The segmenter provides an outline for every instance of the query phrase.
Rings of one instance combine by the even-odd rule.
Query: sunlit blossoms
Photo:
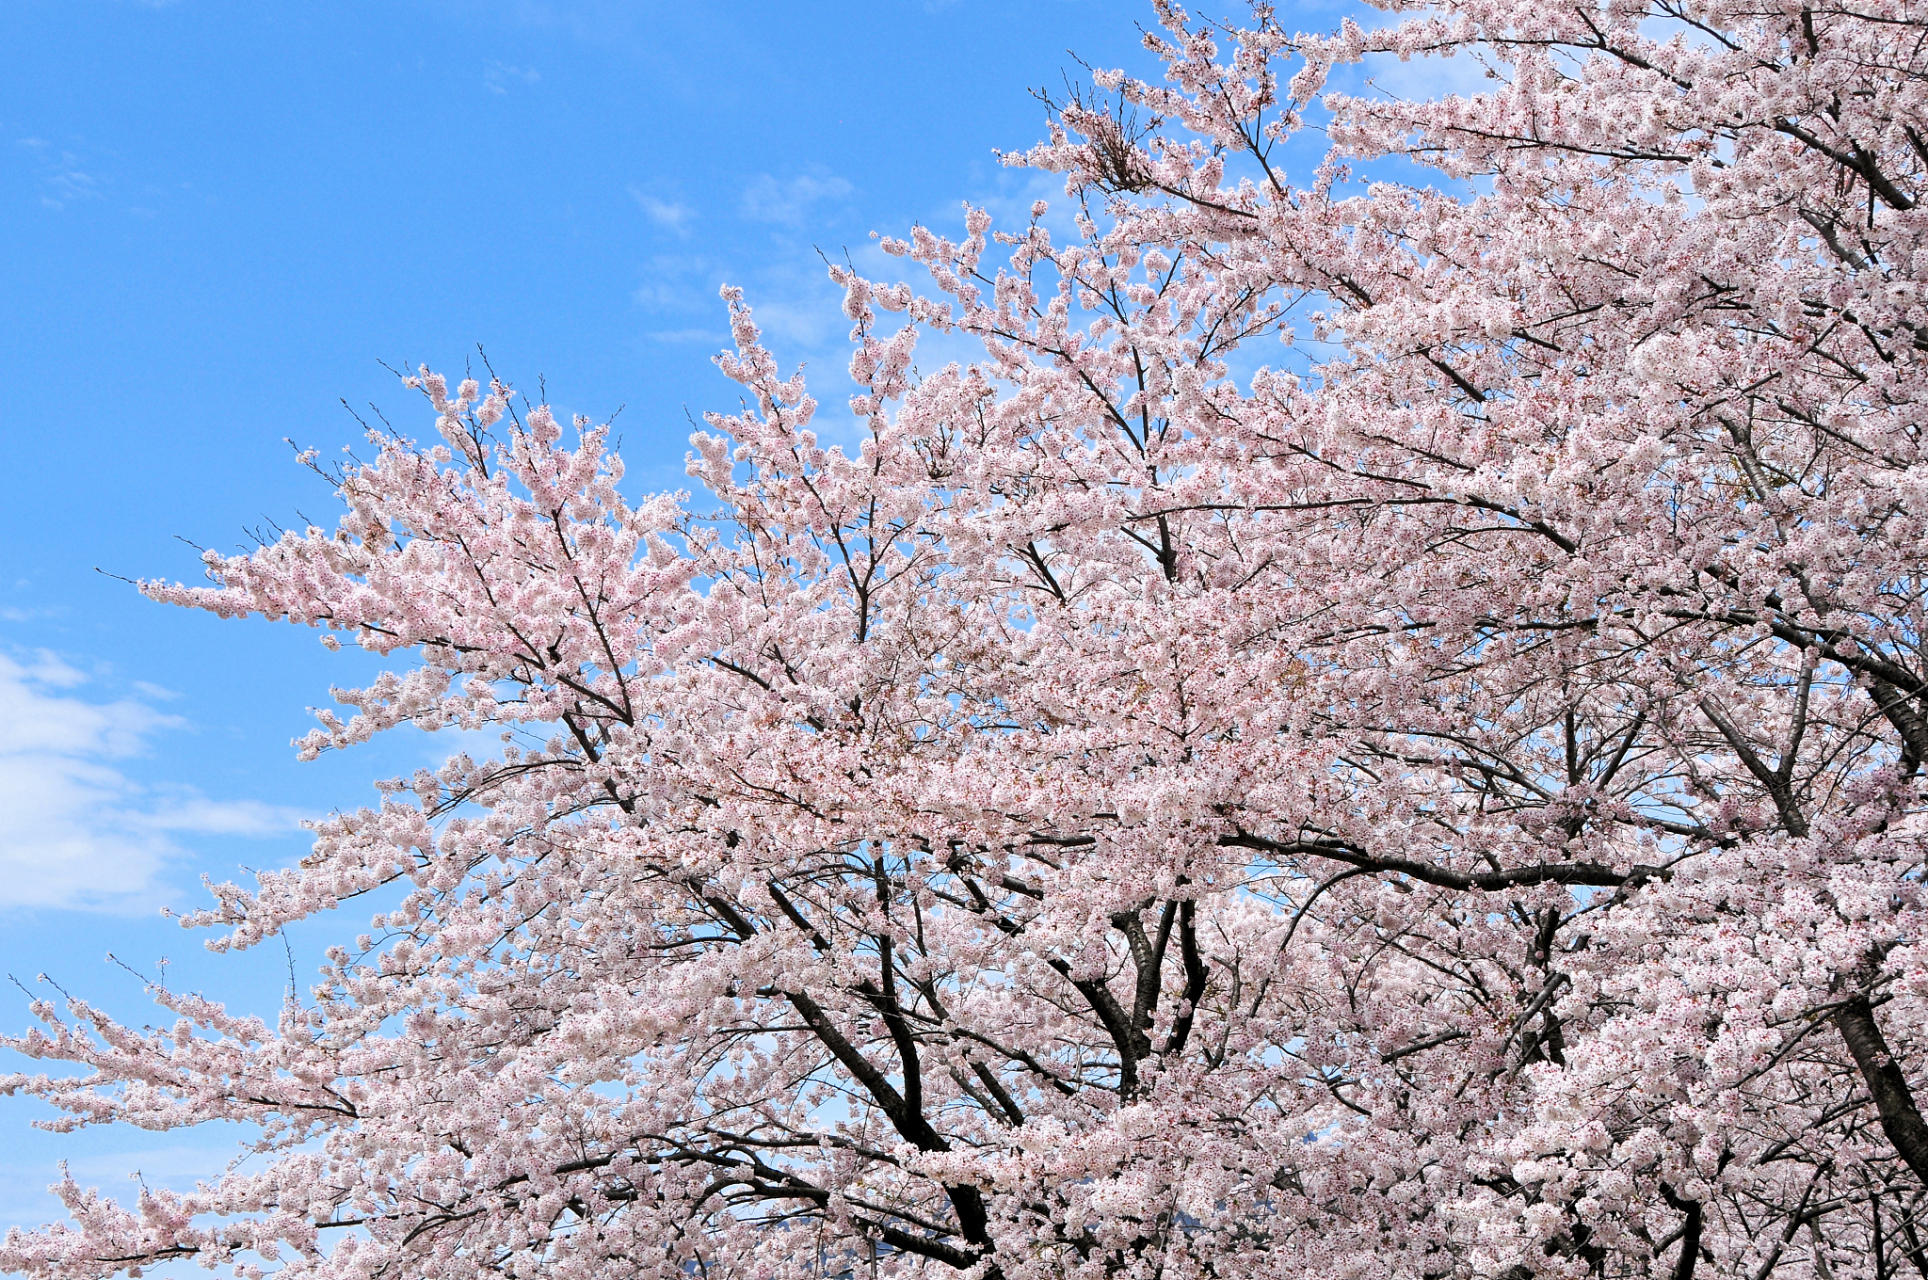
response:
[[[832,424],[729,294],[743,410],[693,438],[698,497],[629,501],[603,433],[489,387],[420,376],[440,442],[377,436],[378,456],[339,475],[343,520],[208,565],[213,586],[148,585],[160,601],[298,623],[395,660],[394,673],[339,698],[302,750],[342,750],[399,724],[500,732],[501,752],[384,784],[382,804],[320,825],[312,856],[191,918],[234,948],[367,896],[382,912],[270,1026],[162,989],[172,1026],[138,1032],[70,1002],[11,1046],[89,1072],[7,1079],[82,1123],[254,1122],[265,1155],[184,1195],[151,1189],[129,1204],[65,1182],[71,1223],[6,1237],[0,1268],[43,1277],[103,1277],[179,1258],[253,1277],[1363,1277],[1714,1276],[1879,1280],[1928,1269],[1928,966],[1923,899],[1928,541],[1928,15],[1897,0],[1819,7],[1453,0],[1377,28],[1295,36],[1268,10],[1222,30],[1160,8],[1161,83],[1100,71],[1022,162],[1062,174],[1069,208],[881,241],[903,281],[841,268],[859,394]],[[1414,101],[1326,93],[1329,74],[1454,54],[1492,70],[1486,93]]]

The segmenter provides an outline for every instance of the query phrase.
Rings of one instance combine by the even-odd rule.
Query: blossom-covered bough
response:
[[[159,600],[322,627],[398,663],[304,742],[318,753],[406,723],[502,732],[502,753],[387,783],[381,806],[323,822],[310,857],[190,919],[238,948],[367,894],[384,912],[271,1027],[164,989],[173,1027],[137,1032],[74,1001],[12,1047],[88,1071],[8,1079],[81,1123],[255,1123],[261,1154],[188,1194],[149,1190],[126,1206],[65,1182],[71,1224],[6,1237],[0,1268],[41,1277],[102,1277],[176,1259],[293,1277],[1492,1277],[1928,1277],[1928,969],[1922,904],[1928,536],[1928,14],[1908,1],[1451,0],[1378,29],[1294,36],[1267,10],[1224,30],[1161,8],[1162,83],[1103,74],[1021,161],[1063,174],[1079,222],[1069,242],[1046,222],[886,241],[918,285],[835,271],[854,323],[855,422],[814,434],[815,405],[730,295],[743,412],[710,420],[690,463],[708,498],[627,503],[601,429],[515,408],[506,388],[420,378],[445,444],[379,436],[380,456],[341,475],[344,520],[209,565],[212,587],[149,586]],[[1321,94],[1331,68],[1453,53],[1491,69],[1487,92],[1422,101]],[[1320,361],[1308,374],[1256,367],[1300,311]],[[1328,132],[1333,155],[1295,186],[1282,160],[1307,119]],[[974,362],[914,370],[920,332],[982,347]]]

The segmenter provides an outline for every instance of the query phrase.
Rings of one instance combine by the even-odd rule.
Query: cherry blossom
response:
[[[502,751],[383,783],[381,804],[318,824],[312,855],[185,918],[228,949],[364,897],[382,910],[272,1026],[157,987],[172,1026],[136,1032],[81,1001],[42,1004],[14,1050],[84,1070],[3,1081],[58,1108],[62,1125],[253,1123],[258,1158],[185,1194],[150,1189],[129,1205],[64,1180],[68,1224],[7,1235],[0,1267],[35,1277],[99,1277],[184,1258],[246,1277],[1239,1277],[1928,1276],[1928,1130],[1915,1097],[1928,1063],[1928,946],[1923,940],[1928,343],[1928,19],[1895,0],[1848,6],[1445,0],[1374,27],[1295,35],[1268,8],[1223,28],[1158,5],[1159,81],[1104,70],[1055,111],[1048,141],[1009,160],[1063,176],[1063,204],[884,239],[873,267],[833,267],[852,327],[850,416],[828,417],[727,290],[741,412],[709,417],[688,464],[703,493],[627,500],[605,428],[521,403],[505,384],[414,377],[440,440],[376,433],[374,458],[337,474],[344,515],[238,557],[207,556],[210,585],[145,584],[161,602],[300,624],[393,661],[298,745],[312,757],[405,725],[499,732]],[[1367,87],[1375,67],[1457,57],[1491,72],[1484,91],[1404,101]],[[1315,130],[1331,148],[1310,172],[1286,171]],[[920,340],[971,359],[920,367]]]

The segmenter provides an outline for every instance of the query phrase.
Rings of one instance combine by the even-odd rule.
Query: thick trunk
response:
[[[1869,997],[1860,994],[1839,1006],[1831,1018],[1854,1059],[1878,1112],[1886,1137],[1924,1185],[1928,1187],[1928,1121],[1924,1121],[1899,1063],[1895,1060],[1874,1017]]]

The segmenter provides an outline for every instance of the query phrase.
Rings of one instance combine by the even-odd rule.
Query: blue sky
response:
[[[111,576],[195,576],[194,543],[230,548],[266,519],[333,518],[327,490],[293,463],[285,436],[332,451],[359,434],[340,402],[381,404],[404,429],[428,429],[380,363],[458,368],[480,342],[505,376],[578,412],[619,418],[631,489],[680,488],[689,414],[733,405],[735,389],[708,362],[726,339],[719,284],[745,286],[783,357],[835,373],[846,326],[816,254],[867,245],[867,233],[956,220],[962,198],[1017,208],[1051,183],[997,166],[992,152],[1041,138],[1043,111],[1026,90],[1059,81],[1073,51],[1099,65],[1131,61],[1146,6],[1096,0],[794,3],[190,0],[5,0],[0,13],[10,72],[0,92],[0,430],[11,488],[0,512],[0,966],[31,989],[38,973],[135,1020],[146,1013],[138,980],[103,960],[109,951],[148,975],[166,957],[171,981],[271,1014],[289,972],[282,949],[215,958],[158,911],[205,902],[197,881],[301,856],[300,816],[369,801],[373,777],[440,759],[450,744],[422,735],[302,766],[287,745],[359,655],[329,656],[307,631],[221,621],[148,603]],[[217,1171],[232,1135],[34,1134],[32,1103],[0,1099],[0,1226],[46,1220],[56,1159],[118,1193],[132,1169],[165,1182]],[[295,930],[292,957],[305,983],[323,944],[366,924],[358,909]],[[0,984],[0,1029],[25,1029],[27,995]]]
[[[289,949],[215,958],[157,912],[202,903],[197,877],[286,862],[305,851],[298,818],[371,799],[371,778],[439,760],[452,744],[420,735],[301,766],[288,746],[331,683],[357,679],[356,654],[327,655],[309,632],[189,614],[148,603],[114,577],[196,576],[195,543],[231,548],[265,520],[334,519],[328,491],[294,463],[284,437],[331,451],[359,436],[341,402],[381,404],[404,430],[428,428],[382,364],[458,369],[481,342],[502,373],[531,393],[542,377],[558,406],[602,418],[617,408],[632,490],[680,488],[690,415],[735,402],[708,359],[726,340],[719,284],[743,285],[780,356],[827,374],[833,401],[846,326],[818,259],[920,221],[954,227],[963,198],[1015,213],[1056,183],[996,165],[992,148],[1024,148],[1043,136],[1043,108],[1027,94],[1087,62],[1144,67],[1135,29],[1150,7],[1120,0],[850,0],[838,3],[475,0],[173,0],[0,0],[0,43],[11,55],[0,97],[0,429],[10,490],[0,513],[0,970],[32,988],[39,973],[130,1018],[143,1015],[139,980],[102,960],[109,950],[143,973],[168,959],[170,980],[271,1014],[293,963],[304,984],[324,943],[360,930],[366,912],[350,911],[296,928]],[[0,1225],[43,1221],[56,1207],[41,1192],[60,1156],[111,1191],[135,1168],[162,1182],[218,1170],[224,1135],[31,1135],[32,1105],[0,1098]],[[26,1026],[26,994],[0,985],[0,1029]],[[1307,9],[1302,25],[1327,27],[1338,7]]]

